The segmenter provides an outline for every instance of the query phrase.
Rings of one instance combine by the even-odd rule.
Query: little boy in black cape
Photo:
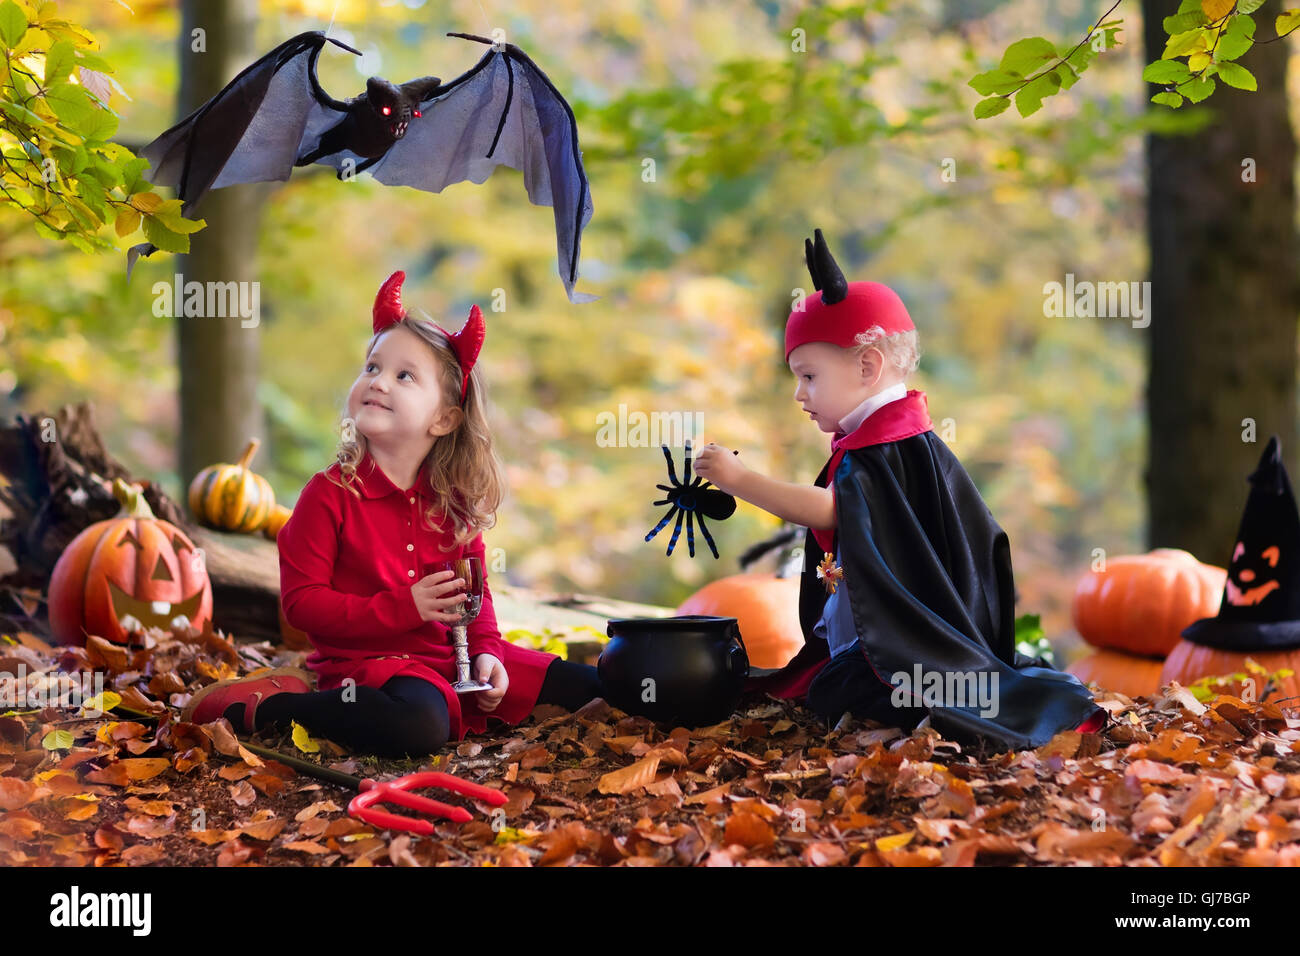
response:
[[[833,722],[846,712],[909,730],[924,720],[947,738],[1000,751],[1041,746],[1062,730],[1098,731],[1107,717],[1078,679],[1017,652],[1014,646],[1014,588],[1009,542],[958,460],[932,429],[924,393],[906,388],[904,379],[917,365],[916,330],[899,296],[882,283],[846,281],[817,229],[814,241],[805,241],[806,260],[816,291],[788,316],[785,338],[786,358],[799,384],[794,397],[822,430],[833,433],[831,457],[812,486],[779,482],[746,468],[730,451],[711,443],[697,453],[694,470],[724,491],[807,528],[799,610],[806,645],[784,668],[751,678],[745,688],[806,701],[808,707]]]

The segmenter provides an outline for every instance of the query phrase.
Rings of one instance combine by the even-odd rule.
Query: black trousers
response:
[[[852,646],[833,657],[817,674],[809,686],[807,694],[807,707],[834,725],[846,711],[859,718],[868,719],[909,732],[927,715],[925,707],[896,705],[891,700],[892,686],[885,683],[876,674],[859,644],[855,642]]]
[[[355,700],[344,700],[341,688],[302,693],[280,693],[267,698],[257,708],[257,730],[277,725],[286,730],[294,719],[310,732],[337,742],[353,750],[389,757],[420,756],[436,753],[448,743],[450,718],[445,697],[435,685],[419,677],[406,675],[390,678],[381,688],[354,686]],[[595,667],[557,659],[548,666],[537,704],[555,704],[571,711],[604,694]],[[236,728],[242,726],[242,713],[236,716],[225,714]],[[227,711],[242,711],[242,705],[235,704]]]

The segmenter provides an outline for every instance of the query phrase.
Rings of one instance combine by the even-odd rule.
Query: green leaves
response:
[[[1217,75],[1228,85],[1239,89],[1257,91],[1257,83],[1255,77],[1247,70],[1237,63],[1225,62],[1218,65]]]
[[[0,44],[8,51],[16,48],[26,32],[28,27],[28,22],[24,13],[12,0],[5,0],[0,6]]]
[[[1251,17],[1238,15],[1231,18],[1225,30],[1219,38],[1214,54],[1216,61],[1228,61],[1237,59],[1246,52],[1254,43],[1255,22]]]
[[[974,115],[977,120],[990,117],[1005,111],[1010,106],[1011,100],[1004,96],[997,96],[979,101],[974,108]]]
[[[1030,657],[1041,657],[1055,666],[1055,657],[1052,646],[1041,625],[1041,616],[1026,614],[1015,618],[1014,631],[1015,651]]]
[[[45,59],[44,78],[47,86],[54,84],[67,79],[75,63],[75,49],[73,43],[63,38],[52,45]]]
[[[1043,99],[1074,85],[1097,53],[1115,44],[1119,20],[1095,26],[1085,38],[1064,54],[1059,53],[1051,42],[1041,37],[1024,38],[1011,44],[1004,53],[997,69],[979,73],[967,83],[985,97],[974,108],[975,119],[982,119],[997,115],[1007,109],[1013,95],[1020,116],[1027,116],[1041,109]]]
[[[1167,35],[1179,34],[1187,31],[1196,31],[1208,22],[1208,19],[1198,5],[1197,9],[1163,18],[1163,27]]]
[[[1043,74],[1028,83],[1015,94],[1016,107],[1022,116],[1028,116],[1041,108],[1043,98],[1054,94],[1061,88],[1061,78],[1054,72]]]
[[[1006,50],[1000,63],[999,70],[1005,73],[1026,77],[1045,67],[1048,62],[1058,59],[1058,55],[1054,46],[1043,37],[1032,37],[1016,41]]]
[[[1199,28],[1171,35],[1162,54],[1162,59],[1168,59],[1187,54],[1191,52],[1205,48],[1205,31]]]
[[[979,74],[970,80],[968,84],[978,92],[985,96],[1009,94],[1013,92],[1026,81],[1022,75],[1005,72],[999,69]]]
[[[1164,85],[1167,89],[1152,96],[1152,102],[1177,108],[1186,100],[1195,103],[1204,101],[1216,88],[1214,77],[1218,76],[1229,86],[1248,91],[1257,91],[1257,82],[1248,69],[1234,62],[1253,46],[1256,24],[1250,14],[1263,6],[1263,0],[1241,0],[1234,4],[1225,0],[1183,0],[1178,13],[1163,20],[1164,27],[1169,36],[1161,60],[1147,66],[1143,72],[1143,80]],[[1285,12],[1277,18],[1279,35],[1284,32],[1283,21],[1300,24],[1300,10]],[[1186,63],[1179,61],[1178,57],[1186,57]]]
[[[1180,86],[1178,91],[1193,103],[1203,102],[1214,90],[1216,85],[1212,77],[1203,76],[1191,80]]]
[[[165,202],[140,180],[148,162],[109,140],[118,130],[118,116],[106,105],[110,92],[121,87],[108,77],[112,66],[91,50],[97,46],[94,36],[80,26],[57,17],[54,2],[26,3],[0,1],[0,110],[0,147],[7,161],[0,167],[0,205],[14,206],[33,218],[36,233],[47,238],[66,240],[87,252],[115,246],[100,234],[111,220],[119,237],[142,228],[154,244],[170,251],[189,251],[189,235],[204,224],[180,218],[180,201]]]

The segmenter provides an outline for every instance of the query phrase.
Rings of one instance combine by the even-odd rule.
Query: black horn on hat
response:
[[[817,228],[814,232],[814,240],[805,239],[805,253],[806,261],[815,289],[822,292],[822,302],[828,305],[838,303],[847,297],[848,283],[829,250],[821,229]]]

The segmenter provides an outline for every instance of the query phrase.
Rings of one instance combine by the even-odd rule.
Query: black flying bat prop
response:
[[[598,297],[575,292],[581,232],[592,216],[592,203],[579,147],[576,122],[570,106],[534,62],[517,46],[463,33],[447,34],[493,46],[473,68],[446,83],[431,75],[395,85],[378,76],[368,79],[365,92],[346,101],[335,100],[321,88],[316,71],[318,56],[327,41],[359,56],[361,52],[315,30],[288,40],[245,69],[218,94],[144,148],[141,154],[151,162],[151,183],[176,188],[187,218],[210,190],[240,183],[288,180],[293,168],[317,163],[337,168],[339,180],[365,170],[386,186],[406,185],[436,193],[456,182],[483,183],[499,164],[522,171],[530,202],[554,207],[559,273],[571,302],[587,302]],[[128,250],[127,276],[139,255],[150,256],[158,247],[146,242]]]
[[[672,506],[662,519],[646,536],[647,543],[676,516],[676,523],[665,554],[671,555],[681,532],[684,517],[686,525],[689,555],[695,557],[693,520],[697,522],[715,558],[720,557],[717,548],[705,525],[704,517],[722,521],[731,516],[736,508],[735,498],[715,487],[698,475],[692,482],[691,471],[691,444],[689,440],[685,443],[684,482],[678,482],[668,445],[661,445],[666,461],[671,485],[657,484],[656,487],[668,492],[667,498],[653,502],[655,506],[668,504]]]

